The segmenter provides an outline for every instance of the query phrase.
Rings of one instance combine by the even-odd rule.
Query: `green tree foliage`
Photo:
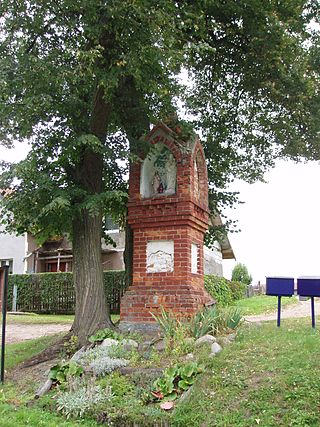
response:
[[[243,264],[241,263],[237,263],[233,269],[232,272],[232,276],[231,280],[234,281],[242,283],[246,285],[248,285],[252,282],[252,278],[248,271],[247,267]]]
[[[111,0],[16,1],[2,0],[0,7],[0,136],[2,143],[9,145],[15,140],[29,140],[32,149],[26,160],[16,165],[4,165],[0,186],[10,186],[16,190],[2,201],[1,217],[8,230],[20,233],[30,231],[42,242],[52,235],[70,233],[74,249],[74,276],[77,298],[74,334],[81,334],[80,343],[97,328],[109,325],[103,294],[100,248],[104,217],[112,215],[116,220],[124,216],[127,193],[122,160],[135,159],[145,148],[140,137],[149,129],[150,124],[170,117],[167,123],[173,126],[178,103],[183,105],[192,118],[184,126],[188,133],[191,127],[201,131],[208,161],[211,209],[217,211],[225,204],[232,204],[238,196],[226,191],[227,186],[236,176],[251,182],[260,178],[277,156],[319,158],[319,34],[308,25],[319,20],[319,3],[314,1],[204,0],[191,1]],[[186,87],[181,82],[181,71],[188,76]]]

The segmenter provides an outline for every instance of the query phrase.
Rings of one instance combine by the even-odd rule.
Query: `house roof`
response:
[[[235,255],[232,248],[231,244],[227,235],[224,236],[224,237],[219,240],[220,245],[223,259],[236,259]],[[211,214],[210,216],[210,220],[212,225],[217,227],[219,226],[223,226],[223,223],[221,218],[219,214]]]

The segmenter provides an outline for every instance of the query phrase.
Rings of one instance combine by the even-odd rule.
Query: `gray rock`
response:
[[[226,336],[222,336],[224,337],[219,337],[218,342],[222,347],[225,347],[231,344],[231,343],[228,337]]]
[[[164,351],[166,349],[166,345],[165,340],[163,340],[163,339],[159,341],[154,344],[153,347],[154,349],[160,352]]]
[[[189,400],[191,394],[193,389],[193,386],[191,386],[188,390],[184,391],[179,400],[179,403],[185,402],[185,401]]]
[[[236,337],[236,334],[234,333],[232,333],[227,336],[227,337],[230,342],[234,341]]]
[[[121,344],[124,350],[128,351],[132,351],[133,350],[138,349],[138,344],[135,340],[129,339],[125,339],[121,341]]]
[[[78,362],[81,357],[85,351],[86,349],[86,347],[85,346],[81,347],[76,353],[74,353],[70,360],[76,362]]]
[[[205,344],[212,344],[216,342],[216,338],[213,336],[208,334],[201,337],[195,341],[195,346],[198,347],[199,347]]]
[[[101,344],[102,347],[109,347],[114,346],[119,344],[119,341],[116,340],[111,338],[107,338],[103,340]]]
[[[217,342],[214,342],[211,346],[211,354],[219,354],[217,353],[221,352],[222,348]]]
[[[194,358],[194,357],[193,353],[189,353],[185,356],[185,360],[193,360]]]
[[[145,341],[141,343],[140,343],[139,347],[139,351],[146,351],[150,350],[151,347],[153,343],[152,341]]]

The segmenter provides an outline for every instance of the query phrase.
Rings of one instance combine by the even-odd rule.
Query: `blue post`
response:
[[[278,307],[277,322],[277,326],[280,327],[281,311],[281,297],[279,294],[278,299]]]
[[[315,311],[314,302],[314,298],[312,295],[311,300],[311,308],[312,324],[312,328],[315,328]]]

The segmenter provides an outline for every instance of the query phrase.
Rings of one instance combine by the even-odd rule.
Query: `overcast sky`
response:
[[[319,251],[320,233],[320,197],[317,188],[320,182],[320,164],[316,162],[309,162],[305,164],[298,164],[282,161],[277,163],[276,168],[269,172],[266,176],[267,183],[248,184],[238,181],[233,185],[233,189],[240,192],[240,199],[245,202],[227,213],[231,218],[237,220],[241,232],[230,234],[229,238],[235,253],[238,262],[245,263],[253,277],[254,282],[260,281],[264,284],[266,276],[280,275],[298,277],[302,275],[315,275],[320,276],[320,255]],[[13,150],[6,150],[0,146],[0,159],[10,161],[17,161],[23,159],[27,152],[27,145],[20,144]],[[230,279],[232,269],[235,264],[235,261],[224,261],[224,276]]]
[[[265,283],[265,277],[278,275],[298,277],[304,275],[315,275],[320,276],[320,255],[319,251],[320,233],[320,202],[317,187],[320,181],[320,162],[310,162],[303,164],[296,164],[292,162],[279,161],[274,169],[266,175],[267,184],[262,183],[248,184],[241,182],[235,183],[234,189],[240,191],[240,197],[245,203],[229,213],[232,219],[238,219],[241,233],[230,234],[229,238],[235,253],[238,262],[246,264],[255,282]],[[235,263],[231,261],[224,261],[224,272],[226,277],[230,278],[232,269]]]

